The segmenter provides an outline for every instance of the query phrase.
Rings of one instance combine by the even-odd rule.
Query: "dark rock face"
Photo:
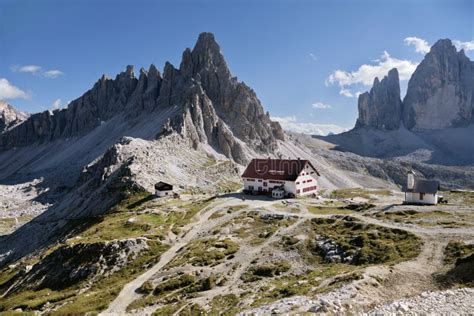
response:
[[[243,147],[244,143],[254,150],[264,153],[273,152],[277,146],[277,139],[283,139],[284,135],[279,124],[270,120],[253,90],[232,77],[213,35],[209,33],[201,33],[193,50],[185,49],[179,70],[175,68],[169,63],[165,63],[163,78],[153,64],[148,71],[141,69],[137,80],[131,66],[111,80],[104,76],[88,91],[84,95],[70,103],[67,109],[44,112],[32,115],[29,119],[0,136],[0,150],[42,142],[47,142],[62,138],[81,136],[99,126],[102,121],[106,121],[119,114],[125,114],[125,118],[134,118],[146,113],[169,107],[179,107],[179,115],[171,117],[165,126],[157,126],[157,135],[162,135],[172,131],[176,131],[189,138],[195,147],[202,143],[206,143],[238,162],[243,163],[247,160]]]
[[[473,95],[474,89],[474,64],[465,55],[463,50],[457,52],[455,47],[448,38],[435,43],[424,59],[419,65],[409,81],[407,92],[404,102],[403,120],[406,127],[410,129],[421,130],[466,126],[473,122],[474,99]]]
[[[463,50],[457,52],[455,47],[448,38],[436,42],[412,75],[408,84],[407,93],[402,103],[400,99],[400,90],[397,70],[393,68],[381,82],[376,78],[371,90],[359,96],[358,104],[359,116],[355,127],[368,127],[383,130],[395,130],[404,125],[407,129],[415,131],[444,129],[454,127],[464,127],[474,123],[474,63],[466,57]]]
[[[388,72],[388,76],[385,76],[380,82],[378,78],[375,78],[373,86],[370,91],[359,95],[358,104],[359,117],[356,124],[356,127],[370,127],[383,130],[394,130],[399,128],[401,124],[402,103],[400,96],[400,91],[398,71],[394,68]]]
[[[272,122],[266,114],[254,91],[236,79],[232,77],[213,35],[209,33],[202,33],[199,38],[193,50],[188,49],[184,51],[182,60],[179,70],[169,64],[165,65],[164,77],[167,82],[161,92],[160,101],[167,105],[180,104],[183,108],[183,116],[171,119],[171,127],[187,135],[196,147],[200,143],[208,143],[218,149],[228,157],[233,157],[237,162],[244,163],[247,159],[243,150],[241,141],[260,152],[271,152],[277,148],[276,140],[284,138],[283,132],[278,122]]]
[[[9,104],[3,101],[0,101],[0,134],[9,129],[15,125],[16,125],[27,119],[28,115],[26,113],[19,111]]]

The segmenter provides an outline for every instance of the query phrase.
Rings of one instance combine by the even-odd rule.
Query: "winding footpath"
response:
[[[352,300],[354,295],[370,299],[371,303],[379,303],[390,298],[395,299],[400,291],[414,295],[424,290],[430,290],[430,285],[426,286],[431,274],[442,266],[443,249],[448,239],[454,236],[473,236],[471,228],[428,228],[385,221],[357,213],[348,214],[365,223],[390,228],[402,229],[417,235],[422,239],[423,245],[419,256],[413,260],[402,262],[390,268],[382,265],[368,267],[364,273],[364,280],[360,281],[358,289],[341,289],[349,294],[348,299]],[[110,315],[125,314],[127,308],[132,302],[141,297],[136,291],[143,283],[153,278],[158,273],[179,253],[182,248],[199,236],[208,232],[242,213],[244,209],[213,219],[209,219],[213,214],[227,207],[249,203],[237,198],[227,198],[219,199],[199,212],[195,217],[193,222],[185,226],[182,233],[171,247],[161,255],[159,261],[151,268],[124,286],[122,290],[116,298],[101,315]],[[294,228],[305,220],[315,218],[328,218],[334,214],[315,214],[310,212],[304,203],[296,203],[301,212],[294,213],[275,207],[275,203],[267,200],[251,200],[251,206],[245,210],[251,210],[298,217],[295,223],[278,231],[268,240],[249,252],[241,254],[236,258],[240,267],[234,271],[230,277],[228,285],[211,290],[192,300],[194,303],[203,304],[216,295],[232,292],[234,286],[238,281],[242,272],[248,267],[250,263],[263,249],[282,235]],[[378,277],[387,278],[392,283],[390,288],[374,288],[363,283]],[[283,312],[285,304],[280,302],[276,302],[253,310],[253,312],[272,312],[274,306],[278,306]],[[312,299],[304,298],[300,304],[319,304]],[[298,300],[298,298],[290,298],[288,308],[292,307]],[[338,299],[344,299],[345,295],[341,296],[336,289],[334,296]],[[362,306],[370,302],[360,301]]]

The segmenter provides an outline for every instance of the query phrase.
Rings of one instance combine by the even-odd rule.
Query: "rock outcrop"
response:
[[[371,90],[360,95],[358,102],[359,116],[356,123],[356,128],[366,127],[381,130],[395,130],[402,126],[413,131],[436,130],[454,127],[466,127],[474,122],[474,63],[465,55],[463,50],[458,52],[449,39],[444,39],[436,42],[412,75],[408,84],[407,93],[403,101],[400,100],[400,90],[397,69],[391,69],[387,77],[380,81],[376,77]]]
[[[419,65],[409,81],[407,92],[404,102],[403,118],[404,124],[408,129],[427,130],[466,126],[473,122],[474,100],[473,94],[474,90],[474,63],[467,58],[463,50],[457,52],[455,47],[448,38],[436,42],[424,59]]]
[[[9,104],[5,102],[0,100],[0,134],[27,119],[28,115],[27,114],[16,109]]]
[[[355,127],[370,127],[383,130],[394,130],[399,128],[401,124],[402,102],[400,96],[400,89],[398,72],[396,68],[389,70],[388,76],[385,76],[380,82],[378,78],[374,79],[373,86],[370,91],[359,95],[358,102],[358,106],[359,116]]]
[[[247,145],[250,149],[266,154],[275,151],[277,147],[277,139],[284,139],[284,134],[279,124],[270,120],[253,90],[232,76],[218,45],[211,33],[201,33],[193,50],[185,49],[179,70],[167,62],[162,76],[153,64],[148,71],[141,69],[138,80],[134,75],[133,66],[129,66],[113,80],[104,76],[88,91],[84,95],[70,103],[66,110],[47,111],[32,115],[29,119],[3,134],[0,138],[0,150],[9,148],[53,141],[57,139],[82,136],[96,128],[106,121],[118,115],[123,115],[125,120],[133,120],[139,117],[146,119],[147,113],[165,108],[180,108],[179,113],[170,117],[165,126],[157,126],[157,137],[174,131],[189,139],[194,147],[204,144],[209,144],[217,151],[238,162],[245,163],[248,158],[243,147]]]

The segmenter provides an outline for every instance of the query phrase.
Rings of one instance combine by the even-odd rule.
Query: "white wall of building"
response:
[[[428,204],[433,205],[437,204],[438,198],[438,194],[423,194],[423,199],[421,199],[420,193],[409,192],[405,192],[405,199],[406,203],[421,204]]]
[[[159,197],[170,196],[172,194],[172,190],[161,191],[159,190],[155,190],[155,195]]]
[[[307,164],[307,167],[303,170],[295,181],[282,181],[263,179],[257,179],[244,178],[244,190],[247,190],[259,192],[270,192],[270,189],[283,185],[286,193],[290,193],[296,196],[300,196],[307,195],[315,193],[318,187],[317,180],[317,175],[316,171]]]

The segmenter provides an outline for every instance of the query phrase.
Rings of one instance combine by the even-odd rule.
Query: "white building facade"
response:
[[[405,191],[405,204],[418,204],[435,205],[438,203],[439,193],[438,195],[439,187],[439,182],[434,180],[427,180],[418,178],[416,173],[412,170],[407,173],[407,185]]]
[[[294,160],[272,159],[253,159],[249,164],[242,176],[244,187],[244,191],[260,194],[272,194],[272,191],[277,188],[281,188],[285,191],[285,196],[302,196],[316,193],[318,187],[317,180],[320,175],[316,168],[308,161],[298,159]]]
[[[159,181],[161,182],[156,183],[155,186],[155,195],[158,197],[162,197],[171,196],[173,193],[173,186],[170,184],[163,182]]]

